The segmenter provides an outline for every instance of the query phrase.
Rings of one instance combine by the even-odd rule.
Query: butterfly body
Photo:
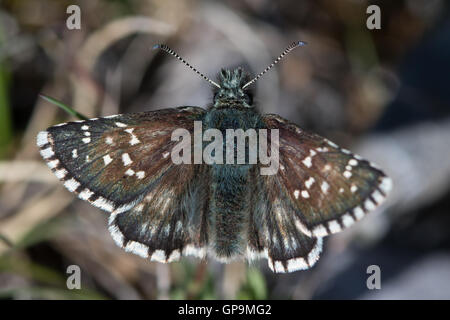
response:
[[[252,181],[252,174],[256,169],[254,164],[236,164],[236,155],[234,164],[212,164],[209,170],[210,174],[210,206],[211,224],[213,239],[213,246],[216,256],[223,260],[231,258],[245,253],[248,228],[249,209],[251,200],[250,196]],[[241,128],[245,131],[251,128],[254,129],[256,124],[260,123],[259,115],[255,112],[248,112],[248,110],[237,108],[227,108],[215,109],[213,108],[207,112],[204,122],[204,129],[215,128],[221,131],[225,137],[227,129],[237,129]],[[226,151],[226,140],[224,140],[223,145],[224,155]]]
[[[214,253],[218,259],[226,261],[235,258],[245,256],[248,239],[250,211],[252,203],[252,187],[256,170],[256,164],[249,164],[248,153],[248,147],[246,144],[246,160],[244,164],[237,164],[236,150],[232,150],[234,157],[233,164],[212,164],[210,170],[210,214],[212,234],[212,246]],[[217,129],[221,131],[223,136],[226,137],[228,129],[248,131],[246,130],[266,128],[259,113],[253,106],[250,94],[241,89],[242,85],[249,80],[247,74],[240,69],[234,70],[222,70],[219,76],[222,89],[215,91],[214,105],[206,112],[203,122],[203,129]],[[223,139],[223,152],[226,153],[226,140]]]
[[[338,232],[351,225],[382,202],[391,187],[391,180],[373,164],[324,138],[304,130],[277,115],[262,115],[254,108],[252,94],[246,87],[247,75],[241,68],[232,71],[224,70],[219,74],[219,89],[215,90],[213,105],[206,110],[198,107],[183,107],[133,114],[127,114],[60,124],[38,134],[37,143],[48,165],[69,191],[76,193],[78,197],[110,213],[109,229],[115,242],[126,250],[155,261],[168,262],[179,260],[181,256],[213,257],[221,261],[242,258],[250,260],[267,257],[269,266],[275,272],[288,272],[310,268],[318,259],[322,248],[322,237]],[[223,154],[231,151],[232,162],[214,162],[174,163],[173,151],[181,142],[173,139],[173,133],[180,128],[188,133],[195,133],[195,122],[200,122],[203,130],[215,129],[225,137],[228,130],[276,130],[280,140],[270,137],[267,143],[279,149],[278,170],[269,175],[261,175],[262,163],[250,163],[250,147],[246,144],[244,161],[240,163],[236,146],[229,149],[226,138],[222,140]],[[184,146],[188,150],[195,149],[195,143],[187,142]],[[207,148],[208,142],[202,141],[202,149]],[[258,135],[258,155],[261,140]]]

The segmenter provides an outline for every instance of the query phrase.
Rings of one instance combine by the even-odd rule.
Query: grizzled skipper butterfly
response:
[[[109,229],[115,242],[126,250],[154,261],[169,262],[179,260],[182,255],[191,255],[201,258],[211,256],[219,260],[267,258],[269,267],[275,272],[290,272],[309,268],[318,260],[322,247],[322,238],[352,225],[381,203],[391,188],[391,180],[376,166],[325,138],[304,130],[275,114],[261,114],[254,106],[250,86],[292,50],[305,43],[295,41],[270,65],[252,80],[241,68],[220,71],[217,83],[203,75],[165,45],[154,46],[173,55],[214,86],[214,102],[207,110],[197,107],[183,107],[131,114],[124,114],[59,124],[39,133],[36,140],[41,154],[51,169],[69,191],[76,193],[78,197],[110,213]],[[205,149],[205,141],[182,140],[173,134],[178,128],[193,135],[196,123],[201,125],[202,130],[215,130],[215,146],[210,154],[213,161],[223,148],[232,161],[238,159],[238,150],[226,140],[218,141],[218,135],[232,129],[243,132],[276,130],[277,135],[266,134],[267,156],[277,154],[276,170],[270,174],[260,174],[263,164],[250,162],[250,147],[244,147],[245,156],[241,162],[196,161],[197,156],[185,153],[193,149],[201,152]],[[182,152],[184,161],[174,161],[174,148]],[[265,142],[261,135],[256,138],[258,143]],[[255,150],[264,155],[259,145]]]

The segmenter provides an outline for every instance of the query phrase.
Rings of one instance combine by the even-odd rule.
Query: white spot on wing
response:
[[[361,207],[357,206],[353,211],[354,214],[357,220],[359,220],[363,218],[365,214]]]
[[[182,227],[182,223],[181,221],[177,221],[176,225],[175,226],[175,233],[179,232],[180,230],[181,232]]]
[[[304,165],[308,168],[310,168],[312,166],[311,157],[309,156],[307,157],[302,161]]]
[[[388,177],[384,177],[381,182],[379,186],[382,191],[387,194],[392,188],[392,180]]]
[[[40,151],[41,156],[45,159],[47,159],[53,156],[54,154],[54,153],[51,147],[49,147]]]
[[[129,145],[135,145],[141,142],[140,141],[134,134],[132,137],[132,138],[129,143],[131,144]]]
[[[322,237],[328,235],[328,233],[326,229],[323,225],[317,225],[313,230],[313,234],[317,237]]]
[[[327,140],[327,143],[331,146],[335,148],[338,148],[338,145],[337,145],[331,141]]]
[[[284,273],[285,271],[284,267],[281,261],[276,261],[269,264],[269,265],[273,264],[273,269],[271,269],[275,272],[280,273]],[[272,260],[271,258],[270,261]]]
[[[309,193],[305,190],[302,190],[301,194],[303,198],[309,198],[310,197]]]
[[[47,162],[48,167],[51,169],[56,168],[58,165],[60,161],[57,159],[55,159],[55,160]]]
[[[308,189],[310,188],[315,181],[316,180],[312,177],[310,177],[307,181],[306,179],[305,185]]]
[[[353,218],[350,214],[347,213],[342,216],[342,221],[345,227],[348,227],[354,224],[354,222],[355,222]]]
[[[87,138],[83,138],[82,141],[86,144],[91,142],[91,138],[89,137],[85,137]]]
[[[140,143],[140,140],[133,134],[134,128],[128,128],[130,129],[125,129],[125,131],[131,135],[130,145],[134,145]]]
[[[78,197],[83,200],[87,200],[95,193],[91,191],[90,190],[86,188],[81,192],[79,193]]]
[[[366,199],[364,203],[364,207],[369,211],[375,210],[376,206],[370,199]]]
[[[328,191],[330,186],[329,185],[326,181],[323,181],[321,185],[321,188],[322,192],[326,194]]]
[[[295,190],[294,193],[295,198],[298,199],[299,195],[300,191],[299,193],[299,190]]]
[[[176,249],[177,250],[173,250],[168,259],[168,262],[178,261],[180,259],[181,255],[180,250]]]
[[[140,171],[136,172],[136,175],[138,179],[143,179],[145,176],[145,172],[143,171]]]
[[[127,125],[123,123],[119,122],[115,122],[116,126],[119,127],[127,127]]]
[[[131,252],[144,258],[148,258],[148,247],[145,245],[141,243],[134,241],[129,241],[126,246],[124,251]]]
[[[38,133],[37,138],[37,146],[41,147],[46,144],[49,143],[48,136],[48,132],[46,131],[42,131]]]
[[[67,170],[65,170],[64,168],[56,171],[55,170],[55,175],[56,175],[58,179],[63,179],[66,175],[68,173]]]
[[[165,251],[161,250],[155,250],[152,255],[151,258],[152,261],[162,262],[165,263],[166,261],[166,256]]]
[[[342,148],[341,151],[346,154],[351,154],[351,151],[350,151],[346,149]]]
[[[129,165],[133,162],[130,157],[128,153],[123,153],[122,156],[122,160],[124,164],[124,166],[128,166]]]
[[[348,179],[349,178],[353,175],[352,174],[351,172],[346,170],[345,172],[344,170],[343,176]]]
[[[103,158],[105,165],[105,166],[112,162],[113,160],[110,156],[109,154],[103,157]]]
[[[183,249],[183,254],[185,255],[189,255],[194,256],[199,258],[203,258],[206,254],[206,249],[202,247],[197,247],[193,245],[189,244],[191,245],[186,245]]]
[[[382,194],[377,190],[372,193],[372,195],[373,199],[379,204],[383,202],[384,198]]]
[[[333,220],[328,222],[329,230],[330,228],[331,233],[336,233],[340,231],[341,231],[341,227],[337,221],[335,220]]]
[[[80,183],[73,178],[70,179],[64,182],[64,186],[71,192],[74,192],[80,185]]]

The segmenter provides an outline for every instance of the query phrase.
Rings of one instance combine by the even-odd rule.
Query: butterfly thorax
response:
[[[242,68],[238,68],[233,70],[228,70],[222,69],[218,77],[220,88],[216,89],[214,93],[214,108],[235,107],[252,108],[252,93],[247,89],[241,88],[249,81],[249,75]]]

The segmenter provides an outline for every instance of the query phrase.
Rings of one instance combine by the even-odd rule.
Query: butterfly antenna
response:
[[[298,47],[306,45],[306,42],[300,41],[293,43],[284,50],[273,62],[260,73],[254,78],[243,86],[242,89],[244,89],[255,82],[262,76],[266,73],[286,55],[294,49]]]
[[[155,44],[157,45],[153,46],[153,50],[158,49],[160,49],[170,54],[176,58],[195,72],[211,84],[217,87],[217,88],[221,88],[220,85],[210,79],[200,72],[186,61],[178,54],[169,47],[167,45],[161,44]]]

